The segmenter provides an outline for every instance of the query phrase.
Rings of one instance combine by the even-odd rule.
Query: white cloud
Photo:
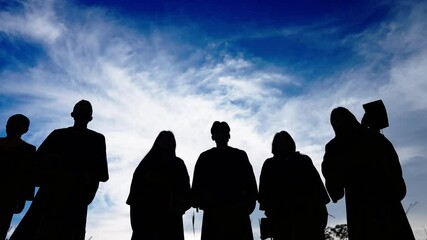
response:
[[[45,42],[46,44],[50,44],[60,37],[65,30],[65,28],[53,8],[53,0],[41,1],[29,1],[31,2],[11,0],[23,5],[24,11],[16,14],[5,12],[0,12],[0,30],[9,34],[23,36],[32,38],[36,40]]]

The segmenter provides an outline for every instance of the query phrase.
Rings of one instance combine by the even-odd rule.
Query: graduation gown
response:
[[[105,139],[103,135],[89,129],[81,130],[71,127],[67,128],[54,130],[45,140],[36,151],[38,171],[36,178],[37,183],[40,187],[32,204],[21,222],[11,237],[11,240],[53,239],[74,240],[84,240],[86,224],[87,208],[95,196],[100,181],[105,182],[109,178],[107,165]]]
[[[171,156],[157,156],[143,159],[134,172],[129,195],[126,203],[130,205],[131,217],[131,224],[133,231],[132,240],[156,239],[163,240],[184,240],[184,236],[182,215],[190,208],[190,183],[188,173],[185,164],[180,158]]]
[[[12,143],[6,138],[0,138],[0,188],[2,199],[0,206],[0,238],[5,240],[14,213],[18,204],[24,205],[26,200],[32,200],[34,196],[35,185],[33,177],[34,159],[36,149],[34,145],[29,144],[22,140]]]
[[[401,201],[406,194],[406,187],[402,175],[402,171],[397,153],[388,139],[378,132],[374,132],[368,129],[363,129],[352,137],[336,137],[327,144],[322,167],[322,171],[326,181],[326,186],[331,197],[335,201],[341,198],[345,191],[349,240],[411,240],[415,239],[403,208]]]
[[[297,152],[287,157],[275,157],[267,159],[263,165],[260,177],[259,196],[260,209],[265,211],[266,216],[271,220],[273,233],[275,239],[295,240],[300,239],[320,240],[325,238],[324,232],[327,222],[328,215],[326,205],[330,200],[319,174],[308,156]]]
[[[253,239],[251,224],[249,216],[254,209],[257,197],[257,186],[253,170],[246,153],[244,151],[230,147],[224,148],[213,148],[202,153],[199,157],[195,166],[192,187],[193,207],[199,208],[204,211],[202,229],[202,240],[225,240],[230,239],[249,240]]]

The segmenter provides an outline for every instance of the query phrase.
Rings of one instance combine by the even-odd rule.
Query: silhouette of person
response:
[[[21,114],[16,114],[9,118],[6,125],[6,137],[0,138],[0,188],[2,192],[2,200],[0,206],[0,239],[5,239],[9,229],[13,215],[14,214],[22,212],[23,209],[27,200],[33,200],[35,187],[32,173],[36,148],[30,144],[21,139],[21,136],[27,132],[31,121],[25,116]]]
[[[380,239],[414,239],[413,233],[401,202],[404,198],[406,194],[406,187],[398,155],[392,144],[380,131],[380,130],[389,126],[387,114],[384,104],[380,99],[363,105],[365,112],[361,122],[363,127],[367,128],[366,133],[369,137],[369,142],[374,148],[370,153],[372,159],[377,161],[378,166],[376,182],[377,190],[376,201],[382,201],[381,207],[377,208],[375,214],[378,221],[378,229],[389,229],[386,231],[378,233]]]
[[[201,238],[203,240],[220,240],[237,239],[242,240],[253,239],[251,224],[249,216],[253,211],[255,207],[257,196],[257,185],[253,170],[246,153],[242,150],[228,146],[228,142],[230,138],[230,128],[226,122],[215,121],[212,126],[211,130],[212,138],[216,143],[215,147],[200,154],[195,166],[192,187],[193,207],[204,210]]]
[[[326,187],[333,201],[336,202],[343,197],[345,192],[349,240],[374,240],[396,240],[400,239],[411,240],[415,239],[400,202],[406,194],[406,190],[398,157],[391,143],[378,132],[367,129],[360,124],[351,112],[341,106],[331,112],[331,123],[336,135],[326,146],[324,158],[322,165],[322,171],[326,181]]]
[[[321,239],[325,239],[324,229],[326,227],[328,215],[326,205],[330,200],[319,174],[315,168],[310,157],[297,152],[295,143],[291,136],[285,131],[281,131],[274,136],[272,148],[273,157],[266,160],[263,165],[260,177],[259,196],[260,210],[264,210],[266,215],[270,220],[272,233],[275,240],[287,240],[308,239],[312,240]]]
[[[74,126],[55,130],[48,136],[37,150],[36,154],[38,169],[37,183],[40,187],[30,208],[13,234],[11,240],[51,239],[74,240],[84,240],[88,205],[92,202],[98,188],[100,181],[105,182],[109,179],[107,164],[105,139],[103,135],[87,128],[88,123],[92,120],[92,107],[89,101],[81,100],[75,105],[71,115],[74,119]]]
[[[188,173],[183,160],[176,156],[175,152],[176,146],[176,142],[173,133],[169,131],[162,131],[156,139],[151,149],[139,164],[134,173],[128,198],[126,203],[130,206],[130,212],[131,224],[133,231],[132,240],[154,239],[167,240],[184,240],[184,236],[182,215],[190,208],[190,182]]]

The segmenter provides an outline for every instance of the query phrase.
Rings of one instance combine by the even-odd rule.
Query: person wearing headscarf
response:
[[[184,235],[182,215],[190,208],[190,184],[189,177],[184,161],[175,155],[176,143],[173,133],[169,131],[160,132],[151,149],[139,164],[134,172],[129,195],[126,202],[130,207],[130,214],[132,230],[132,240],[158,239],[161,240],[184,240]]]

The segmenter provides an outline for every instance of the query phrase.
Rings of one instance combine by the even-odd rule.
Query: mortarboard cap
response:
[[[362,120],[362,124],[370,128],[381,129],[388,127],[389,125],[387,113],[385,106],[382,100],[378,100],[364,104],[363,105],[364,111],[365,109],[365,114]]]

